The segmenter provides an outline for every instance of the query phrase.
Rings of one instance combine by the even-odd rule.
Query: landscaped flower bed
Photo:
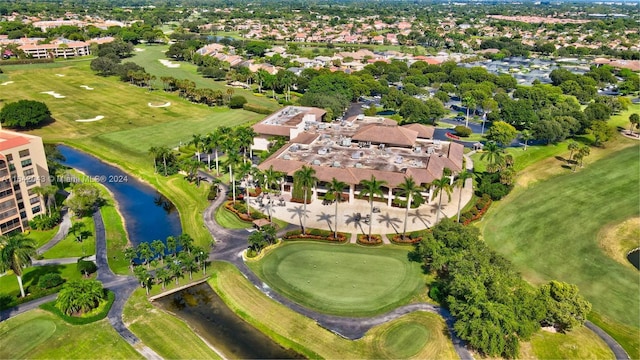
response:
[[[483,194],[482,198],[478,199],[474,207],[467,211],[461,214],[460,221],[463,225],[467,225],[474,221],[480,219],[486,212],[491,205],[492,201],[489,195]]]
[[[403,238],[402,234],[396,234],[390,237],[392,242],[398,244],[414,244],[420,242],[427,234],[431,232],[431,230],[418,230],[420,231],[408,232]]]
[[[229,201],[224,204],[224,206],[226,209],[234,213],[239,219],[243,221],[250,222],[257,219],[266,218],[266,216],[256,211],[250,211],[251,216],[247,215],[246,204],[239,202],[234,203],[231,201]]]
[[[333,232],[327,230],[315,229],[308,229],[305,234],[302,234],[301,230],[296,230],[290,231],[285,234],[283,238],[289,240],[294,240],[298,239],[303,240],[318,240],[332,242],[337,242],[342,243],[348,241],[348,234],[340,232],[338,232],[336,239]]]
[[[357,243],[362,245],[373,246],[382,244],[382,239],[380,235],[371,235],[371,239],[366,235],[359,234],[357,238]]]

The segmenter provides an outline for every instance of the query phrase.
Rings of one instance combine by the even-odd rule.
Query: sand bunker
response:
[[[180,64],[174,63],[168,60],[162,59],[158,60],[165,66],[171,68],[176,68],[180,67]]]
[[[137,48],[134,48],[134,51],[138,52],[142,52],[146,50],[145,49],[139,48],[135,47]]]
[[[54,74],[59,77],[63,77],[66,75],[62,74]]]
[[[86,85],[80,85],[80,87],[85,89],[88,90],[93,90],[95,89]]]
[[[150,102],[149,104],[148,102],[148,106],[151,107],[155,108],[168,107],[171,105],[171,102],[169,102],[162,104],[156,105]]]
[[[66,97],[56,92],[52,91],[48,91],[46,92],[40,92],[43,94],[47,94],[53,96],[55,98],[64,98]]]
[[[95,117],[90,119],[80,119],[74,121],[78,122],[92,122],[101,120],[105,117],[103,115],[99,115]]]
[[[0,84],[0,85],[4,86],[14,83],[14,81],[7,81]]]

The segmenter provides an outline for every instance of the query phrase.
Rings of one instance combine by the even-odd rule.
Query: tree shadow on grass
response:
[[[32,285],[37,285],[40,277],[46,274],[53,273],[61,275],[61,272],[64,266],[59,264],[53,264],[49,265],[36,266],[28,269],[29,271],[25,271],[22,278],[25,288]]]

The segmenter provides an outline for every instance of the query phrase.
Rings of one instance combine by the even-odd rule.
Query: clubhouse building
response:
[[[258,166],[262,171],[272,168],[287,175],[280,182],[281,193],[290,195],[293,187],[293,174],[305,165],[313,167],[319,182],[313,190],[313,200],[326,194],[327,190],[326,184],[334,178],[348,184],[343,197],[352,201],[361,193],[360,181],[374,178],[387,182],[383,189],[384,197],[389,207],[399,191],[397,187],[408,177],[412,177],[416,183],[423,186],[443,177],[447,168],[453,176],[463,169],[463,146],[457,143],[437,140],[433,139],[434,127],[420,124],[410,124],[399,126],[396,121],[387,118],[358,115],[342,121],[327,123],[323,121],[325,111],[317,108],[289,106],[271,115],[261,122],[252,127],[258,135],[254,139],[253,149],[267,151],[270,139],[277,135],[290,139],[286,144]],[[432,189],[423,191],[424,198],[430,199]]]

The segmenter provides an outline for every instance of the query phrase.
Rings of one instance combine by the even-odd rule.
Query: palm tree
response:
[[[303,208],[302,229],[302,233],[305,234],[305,228],[307,212],[306,213],[306,208],[309,188],[314,187],[318,180],[316,176],[315,177],[316,172],[313,168],[305,165],[294,173],[294,181],[304,188]]]
[[[53,201],[54,207],[56,206],[55,201],[55,194],[57,193],[58,189],[56,186],[50,185],[48,186],[38,186],[33,188],[32,191],[36,194],[41,196],[46,206],[47,210],[47,215],[51,215],[51,204]]]
[[[182,276],[183,272],[182,266],[176,261],[174,261],[169,264],[169,270],[171,274],[172,277],[175,277],[177,286],[179,283],[179,278]]]
[[[189,278],[191,281],[193,271],[197,270],[197,265],[195,262],[193,257],[189,254],[182,252],[179,256],[179,260],[184,269],[189,272]]]
[[[584,158],[590,155],[590,147],[587,145],[583,145],[578,149],[578,153],[581,155],[580,160],[580,167],[582,168],[584,164],[583,163]]]
[[[190,145],[194,145],[195,149],[195,154],[198,159],[199,162],[200,160],[200,148],[203,143],[205,139],[199,134],[193,134],[191,139],[189,143]]]
[[[171,153],[171,149],[165,146],[161,146],[156,149],[158,155],[156,156],[161,157],[162,157],[163,160],[164,176],[167,176],[167,158]]]
[[[4,235],[0,236],[0,272],[4,272],[8,270],[12,270],[16,276],[20,289],[21,297],[25,297],[25,294],[22,282],[23,269],[31,265],[32,263],[32,257],[36,255],[36,243],[34,240],[27,238],[23,233],[12,235]]]
[[[189,235],[185,233],[182,233],[178,238],[178,243],[184,250],[185,248],[190,255],[191,252],[192,247],[193,249],[193,242],[194,242],[193,238]]]
[[[342,193],[343,189],[349,185],[344,182],[342,182],[333,177],[331,181],[327,184],[328,190],[328,194],[333,195],[335,203],[335,217],[334,236],[337,240],[338,228],[338,204],[342,199]]]
[[[388,183],[383,180],[379,181],[372,175],[370,180],[362,180],[360,183],[363,189],[359,192],[361,196],[368,196],[370,205],[370,219],[369,224],[368,239],[371,240],[372,221],[373,213],[373,200],[376,195],[384,196],[381,187],[386,185]]]
[[[238,165],[237,171],[240,178],[246,179],[245,180],[245,198],[247,210],[247,215],[250,216],[249,191],[249,182],[248,178],[252,172],[253,166],[251,163],[244,162],[244,163]]]
[[[241,127],[236,129],[235,134],[239,141],[240,145],[243,149],[243,155],[246,160],[246,154],[248,148],[249,150],[249,159],[252,159],[252,146],[254,139],[258,134],[250,127]]]
[[[489,141],[484,148],[484,151],[480,158],[482,160],[487,159],[488,165],[487,167],[488,171],[491,167],[489,165],[495,166],[501,164],[503,160],[503,151],[494,141]],[[493,170],[489,172],[494,172]]]
[[[151,247],[155,254],[155,255],[159,257],[163,265],[164,261],[164,255],[166,247],[164,243],[160,240],[153,240],[151,244]]]
[[[579,144],[575,141],[571,140],[568,144],[568,150],[570,150],[570,154],[569,159],[573,159],[573,152],[579,149]]]
[[[430,184],[435,187],[435,191],[433,192],[432,199],[439,194],[439,201],[437,210],[436,215],[436,224],[439,220],[439,217],[441,209],[442,197],[442,192],[446,192],[448,196],[448,201],[451,201],[451,197],[452,187],[450,183],[450,179],[444,176],[440,179],[436,179]]]
[[[159,152],[157,147],[153,146],[149,148],[148,153],[153,157],[154,169],[154,173],[157,173],[157,160]]]
[[[160,268],[156,270],[155,274],[157,282],[161,284],[163,291],[165,288],[165,286],[171,276],[170,272],[165,268]]]
[[[475,108],[477,104],[475,99],[471,96],[465,96],[462,100],[462,102],[465,106],[467,111],[466,112],[466,119],[465,126],[468,127],[468,124],[470,112],[470,108],[474,108],[473,109],[475,113]]]
[[[235,205],[236,195],[236,191],[234,173],[233,169],[235,168],[240,161],[240,157],[239,153],[235,152],[227,152],[227,158],[226,163],[228,167],[230,176],[230,185],[232,186],[232,190],[233,202]]]
[[[73,234],[74,237],[76,241],[81,242],[82,238],[82,231],[85,227],[85,223],[78,221],[79,222],[75,222],[70,226],[68,231]]]
[[[268,169],[264,171],[264,176],[265,188],[269,190],[272,190],[272,186],[274,186],[278,185],[279,180],[283,177],[283,173],[275,170],[274,169],[273,165],[271,165]]]
[[[408,213],[412,203],[414,199],[422,198],[421,188],[414,180],[412,176],[408,177],[405,177],[404,182],[398,185],[399,190],[401,195],[406,196],[407,202],[405,213],[404,226],[402,236],[403,240],[406,233],[408,218]]]
[[[222,131],[222,128],[217,128],[216,130],[208,134],[207,139],[207,143],[208,141],[210,147],[215,150],[215,160],[217,176],[221,175],[219,174],[219,165],[218,148],[222,145],[224,141],[225,135]]]
[[[532,139],[533,139],[533,135],[530,130],[524,129],[526,130],[522,130],[521,134],[521,138],[524,142],[524,151],[528,150],[527,149],[528,141]]]
[[[176,238],[173,236],[168,236],[166,240],[167,245],[167,249],[175,256],[178,244]]]
[[[139,266],[134,269],[134,274],[137,279],[143,288],[144,287],[146,290],[146,294],[149,295],[149,290],[152,278],[150,274],[147,269],[143,269],[145,268]]]
[[[144,259],[146,264],[147,264],[148,269],[150,266],[150,261],[154,256],[154,254],[150,247],[148,243],[144,242],[142,242],[137,246],[136,250],[140,258]]]
[[[636,128],[638,128],[640,125],[640,116],[638,113],[634,113],[629,116],[630,125],[630,135],[634,135],[633,129]]]
[[[137,253],[135,249],[132,247],[128,247],[126,248],[125,248],[123,253],[124,259],[128,261],[129,265],[130,271],[133,270],[133,260],[137,257]]]
[[[457,216],[457,222],[460,222],[461,207],[462,191],[465,185],[467,179],[468,179],[472,178],[472,174],[468,171],[465,170],[461,172],[458,175],[457,179],[455,181],[455,186],[459,188],[460,189],[458,205]]]

